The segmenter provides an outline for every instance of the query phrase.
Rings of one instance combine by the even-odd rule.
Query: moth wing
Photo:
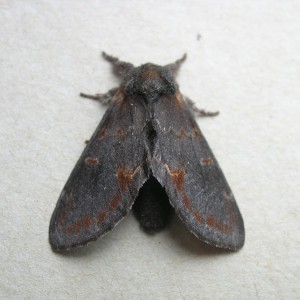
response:
[[[218,247],[237,250],[244,245],[245,234],[243,220],[235,199],[219,165],[199,128],[187,103],[182,95],[178,92],[175,96],[161,98],[155,105],[154,114],[156,121],[155,129],[157,133],[158,145],[155,151],[155,165],[153,169],[153,174],[160,182],[164,186],[170,202],[181,219],[191,232],[201,240]]]
[[[82,154],[70,176],[60,196],[50,222],[49,235],[50,243],[55,250],[68,249],[86,244],[91,241],[95,240],[109,231],[128,213],[139,190],[148,177],[143,168],[144,160],[144,143],[143,130],[145,117],[143,108],[139,101],[135,101],[133,97],[127,99],[119,90],[114,97],[110,106]]]

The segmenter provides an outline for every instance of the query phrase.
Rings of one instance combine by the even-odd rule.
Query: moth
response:
[[[194,114],[201,116],[213,116],[217,114],[198,109],[190,99],[182,95],[175,78],[186,55],[173,63],[163,66],[147,63],[137,67],[130,63],[124,62],[103,52],[103,57],[112,64],[114,73],[122,80],[121,85],[103,94],[89,95],[81,94],[81,96],[94,99],[109,105],[103,118],[87,145],[64,187],[50,221],[49,238],[53,250],[63,250],[85,245],[109,232],[129,213],[132,207],[135,215],[143,228],[149,231],[157,231],[165,227],[173,209],[188,229],[199,239],[214,246],[228,249],[237,250],[243,246],[245,237],[243,219],[231,190],[211,150],[194,118]]]

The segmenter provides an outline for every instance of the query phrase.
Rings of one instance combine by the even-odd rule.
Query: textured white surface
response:
[[[237,299],[300,299],[300,245],[299,206],[300,184],[299,168],[300,121],[300,1],[231,1],[227,4],[223,1],[106,1],[0,1],[0,61],[1,65],[0,138],[1,197],[0,208],[0,263],[0,299]],[[200,126],[216,155],[234,192],[245,221],[246,243],[241,251],[234,253],[213,249],[197,241],[175,217],[168,229],[151,237],[142,232],[131,214],[112,232],[93,244],[65,255],[53,254],[48,243],[48,223],[60,192],[84,146],[84,141],[89,138],[103,115],[104,109],[96,103],[79,98],[78,92],[96,93],[106,91],[117,84],[107,63],[99,58],[102,49],[137,65],[149,61],[160,64],[172,62],[185,52],[189,54],[178,79],[183,93],[192,98],[200,107],[221,112],[219,117],[199,120]]]

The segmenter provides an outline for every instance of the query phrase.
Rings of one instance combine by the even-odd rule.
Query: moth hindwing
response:
[[[75,247],[85,245],[110,231],[133,208],[137,218],[146,230],[158,230],[165,227],[172,207],[189,230],[202,241],[218,247],[236,250],[243,246],[245,237],[243,220],[231,190],[214,156],[194,118],[194,113],[204,116],[211,116],[217,114],[206,112],[195,107],[192,101],[182,95],[174,78],[186,56],[169,65],[160,66],[149,63],[136,67],[129,63],[120,61],[116,58],[103,53],[104,58],[112,64],[114,73],[122,79],[120,87],[111,90],[105,94],[90,95],[82,94],[82,96],[94,99],[109,105],[103,118],[87,145],[64,187],[50,221],[49,237],[51,246],[55,250],[69,249]]]

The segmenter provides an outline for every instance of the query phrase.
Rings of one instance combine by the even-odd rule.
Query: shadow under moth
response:
[[[172,207],[185,225],[198,239],[217,247],[238,250],[243,246],[245,238],[243,219],[231,190],[213,154],[195,120],[193,115],[206,116],[213,116],[217,114],[198,109],[191,100],[180,93],[175,77],[186,55],[172,64],[161,66],[149,63],[136,67],[104,53],[103,57],[112,64],[114,73],[123,80],[121,85],[103,94],[89,95],[81,94],[81,96],[97,100],[109,106],[102,120],[87,145],[64,187],[50,221],[49,238],[53,250],[69,249],[84,245],[99,238],[114,228],[129,212],[132,207],[136,217],[145,230],[158,231],[166,226]]]

